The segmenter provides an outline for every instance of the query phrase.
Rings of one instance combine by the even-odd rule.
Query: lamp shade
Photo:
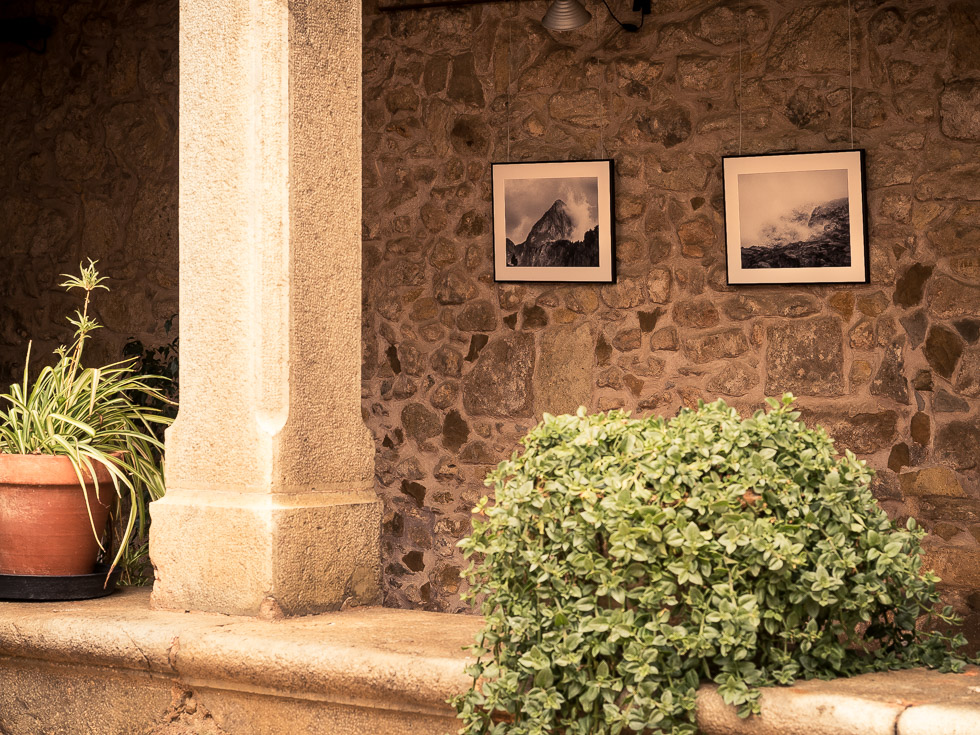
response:
[[[572,30],[581,27],[590,21],[592,16],[578,0],[554,0],[548,9],[542,21],[542,25],[549,30],[560,31]]]

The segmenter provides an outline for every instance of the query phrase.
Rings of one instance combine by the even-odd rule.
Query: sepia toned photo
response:
[[[840,152],[731,157],[724,158],[726,228],[729,284],[866,282],[868,274],[864,220],[863,159],[861,150]]]
[[[608,161],[493,164],[494,259],[496,281],[614,281],[614,256],[612,244],[612,162]]]

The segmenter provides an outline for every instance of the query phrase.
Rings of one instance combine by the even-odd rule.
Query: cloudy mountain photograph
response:
[[[504,188],[504,198],[506,226],[506,266],[511,267],[598,267],[600,258],[598,214],[599,198],[597,177],[566,177],[556,178],[507,179]]]
[[[741,264],[742,269],[789,268],[838,268],[851,266],[851,230],[849,214],[848,173],[846,169],[820,170],[738,174],[738,185]]]

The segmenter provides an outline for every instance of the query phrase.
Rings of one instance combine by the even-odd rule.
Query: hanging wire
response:
[[[737,25],[738,31],[738,93],[737,97],[738,119],[738,155],[741,155],[742,149],[742,106],[743,88],[742,65],[742,39],[743,35],[742,22],[742,2],[739,0],[738,9],[738,21]]]
[[[512,64],[511,59],[511,35],[513,23],[513,17],[516,17],[516,5],[515,7],[515,13],[507,24],[508,30],[506,55],[507,63],[507,83],[505,97],[506,135],[506,162],[511,163],[510,144],[511,135],[510,128],[511,109],[510,111],[511,97],[511,68]]]
[[[850,147],[854,150],[853,90],[853,73],[852,50],[851,19],[851,5],[850,0],[847,0],[847,22],[848,44],[849,78],[849,107],[850,129]]]
[[[603,67],[599,62],[600,37],[599,26],[602,20],[598,17],[594,21],[595,51],[595,57],[596,67],[600,76],[598,82],[599,110],[597,110],[598,144],[596,159],[604,158],[604,137],[605,115],[605,106],[603,96],[603,87],[604,71]]]

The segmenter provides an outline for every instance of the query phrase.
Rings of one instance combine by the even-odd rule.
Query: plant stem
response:
[[[77,334],[77,338],[70,365],[68,379],[65,385],[67,391],[73,384],[82,353],[84,341],[87,335],[87,314],[90,298],[91,288],[86,287],[82,314],[79,328]]]

